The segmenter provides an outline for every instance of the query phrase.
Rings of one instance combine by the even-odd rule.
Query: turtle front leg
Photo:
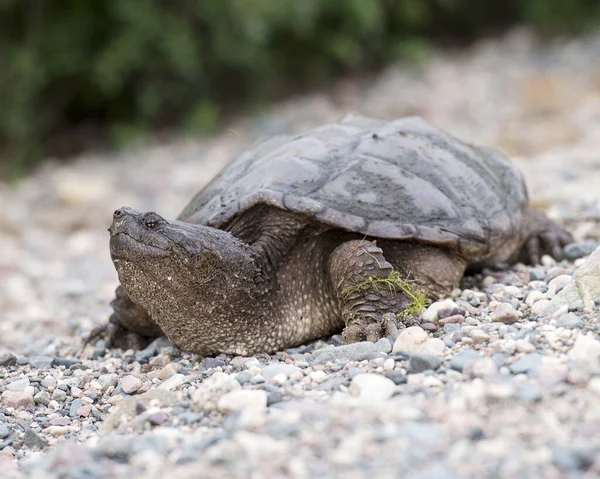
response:
[[[146,347],[150,341],[159,336],[164,334],[157,324],[154,322],[145,309],[135,303],[131,300],[123,287],[119,285],[116,290],[115,299],[110,303],[114,311],[111,315],[107,324],[94,328],[84,343],[87,344],[92,343],[99,339],[105,339],[107,348],[117,348],[138,350]]]
[[[538,210],[530,209],[525,217],[525,228],[526,234],[523,246],[518,253],[518,260],[527,263],[535,265],[540,263],[540,259],[542,255],[549,254],[559,261],[562,257],[562,247],[574,241],[572,234],[563,226],[549,219],[544,212]]]
[[[419,309],[425,301],[425,295],[411,286],[393,267],[384,257],[382,249],[376,246],[375,242],[360,240],[354,240],[343,243],[334,250],[329,259],[329,273],[336,292],[345,326],[341,337],[345,344],[366,340],[374,342],[386,335],[386,329],[382,318],[385,313],[400,315]],[[405,318],[410,321],[410,314]]]

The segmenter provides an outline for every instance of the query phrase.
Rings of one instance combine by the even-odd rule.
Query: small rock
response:
[[[115,387],[118,383],[118,375],[114,373],[110,373],[106,374],[101,374],[97,379],[98,383],[102,386],[102,390],[105,391],[110,387]]]
[[[441,365],[443,361],[440,357],[436,355],[419,353],[411,354],[409,361],[410,372],[414,374],[422,372],[426,370],[437,370]]]
[[[55,367],[63,366],[66,368],[71,368],[71,367],[76,365],[81,364],[81,360],[59,357],[54,357],[53,360],[52,365]]]
[[[567,357],[573,362],[574,366],[590,371],[600,367],[600,341],[595,339],[592,333],[586,334],[579,334],[576,339],[571,350],[567,353]]]
[[[469,332],[469,335],[474,342],[479,343],[484,342],[489,340],[490,338],[489,334],[482,330],[477,328],[474,329]]]
[[[539,375],[539,371],[542,359],[541,355],[537,353],[531,353],[525,355],[517,361],[509,366],[509,371],[510,370],[512,374],[527,374],[531,377],[536,377]]]
[[[129,394],[134,394],[142,385],[142,380],[132,375],[127,375],[122,378],[120,382],[120,386],[124,393]]]
[[[452,369],[463,373],[463,369],[468,365],[481,358],[479,352],[472,349],[463,349],[455,354],[450,361],[449,366]]]
[[[168,418],[166,414],[163,412],[158,412],[153,414],[152,414],[147,417],[147,421],[151,424],[157,426],[159,426],[165,423]]]
[[[47,442],[31,429],[27,428],[25,431],[23,441],[26,447],[33,450],[46,448]]]
[[[519,339],[515,341],[515,348],[517,352],[526,353],[530,353],[534,351],[535,351],[535,346],[530,342],[524,339]]]
[[[328,376],[325,372],[326,371],[313,371],[308,375],[311,380],[314,381],[319,384],[326,380]]]
[[[51,399],[50,394],[46,391],[41,391],[34,395],[34,400],[36,404],[41,404],[45,406],[47,406],[49,403]]]
[[[271,381],[274,377],[280,374],[284,374],[287,378],[288,377],[298,371],[299,371],[299,368],[290,364],[282,363],[274,363],[267,366],[262,369],[262,375],[267,381]]]
[[[30,366],[36,369],[43,370],[47,370],[51,369],[53,364],[54,358],[50,356],[32,356],[28,358]]]
[[[439,322],[440,325],[445,326],[449,324],[462,324],[465,320],[466,318],[462,315],[453,315],[440,319]]]
[[[198,386],[198,388],[192,394],[192,399],[194,407],[201,410],[210,410],[215,409],[220,398],[231,391],[241,390],[241,385],[234,377],[228,374],[220,372],[216,372]]]
[[[394,344],[392,351],[394,353],[400,351],[404,351],[410,353],[419,352],[425,343],[429,338],[429,334],[421,328],[417,326],[413,326],[403,330],[399,335]]]
[[[491,358],[487,357],[483,357],[476,360],[469,364],[464,367],[463,372],[468,373],[475,377],[483,378],[497,374],[499,368],[495,361]]]
[[[353,378],[349,387],[349,393],[368,401],[375,400],[384,400],[390,398],[396,390],[396,384],[392,380],[378,374],[367,373],[363,374],[359,374]]]
[[[24,391],[4,391],[0,396],[0,402],[7,407],[31,409],[34,409],[35,405],[32,391],[29,390],[34,388],[29,388]]]
[[[267,403],[268,395],[266,391],[262,390],[233,390],[223,395],[218,401],[218,409],[225,413],[229,413],[248,408],[257,409],[263,409],[267,407]]]
[[[530,307],[532,307],[534,303],[535,303],[541,299],[544,298],[544,293],[540,292],[541,291],[534,290],[529,293],[526,298],[525,303]]]
[[[512,324],[516,322],[519,318],[518,312],[517,312],[512,304],[508,303],[500,303],[493,312],[491,316],[493,322],[500,322],[506,324]]]
[[[446,348],[446,346],[442,340],[438,338],[431,338],[426,341],[422,346],[419,352],[424,354],[428,354],[439,355],[443,354]]]
[[[574,313],[568,313],[562,315],[556,319],[556,327],[562,327],[570,329],[577,328],[582,328],[584,324],[581,318],[580,318]]]
[[[402,371],[398,370],[388,372],[385,376],[385,377],[393,381],[395,385],[406,384],[407,382],[407,376]]]
[[[530,402],[537,402],[541,400],[543,395],[543,390],[539,385],[534,383],[535,384],[530,384],[524,385],[517,387],[516,391],[516,395],[519,399]]]
[[[7,351],[4,351],[0,353],[0,366],[11,366],[17,363],[17,356],[12,353]]]
[[[457,304],[451,299],[444,299],[436,302],[430,305],[422,314],[422,321],[437,324],[440,318],[439,318],[438,314],[440,310],[447,309],[458,308]]]
[[[313,351],[311,361],[315,364],[323,364],[327,362],[360,361],[364,359],[369,353],[378,352],[389,353],[391,349],[390,342],[385,337],[374,343],[365,341],[334,347],[329,347]]]
[[[23,391],[27,388],[30,387],[30,382],[28,378],[25,378],[21,379],[15,380],[8,384],[6,388],[10,391]]]
[[[207,357],[202,360],[202,366],[207,369],[226,366],[226,364],[223,360],[216,358]]]
[[[158,374],[158,378],[162,380],[163,380],[167,379],[175,374],[179,373],[178,372],[182,367],[181,363],[175,362],[170,362],[170,363],[163,367]]]
[[[9,436],[10,432],[10,430],[8,426],[4,424],[0,424],[0,439],[3,439]]]
[[[187,376],[182,374],[173,374],[161,383],[158,387],[158,389],[162,389],[169,390],[173,389],[181,385],[187,380]]]
[[[587,256],[593,253],[595,249],[599,247],[600,243],[595,241],[583,241],[583,242],[567,244],[563,249],[564,254],[566,259],[573,260]]]

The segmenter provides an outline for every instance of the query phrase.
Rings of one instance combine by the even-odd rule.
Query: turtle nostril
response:
[[[118,209],[114,211],[113,216],[115,218],[117,218],[121,216],[122,214],[122,210],[120,209]]]

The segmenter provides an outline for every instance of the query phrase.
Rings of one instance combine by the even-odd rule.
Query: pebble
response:
[[[177,388],[181,385],[188,379],[186,375],[182,374],[174,374],[170,376],[165,380],[158,386],[159,389],[170,390]]]
[[[401,331],[393,346],[392,351],[393,353],[401,351],[412,353],[420,351],[429,338],[429,334],[421,328],[417,326],[412,326]]]
[[[426,370],[431,370],[435,371],[442,365],[443,359],[437,355],[429,354],[418,353],[414,353],[410,355],[409,362],[410,373],[418,373],[422,372]]]
[[[496,362],[491,358],[487,357],[483,357],[465,365],[462,371],[466,373],[468,372],[475,377],[479,377],[482,378],[495,375],[498,373],[499,368]]]
[[[472,349],[467,348],[460,351],[455,354],[450,361],[449,366],[452,369],[457,371],[462,372],[465,367],[479,359],[481,356],[479,352]]]
[[[6,407],[11,407],[16,409],[20,408],[29,409],[34,409],[35,405],[33,396],[33,392],[28,390],[22,391],[7,391],[9,390],[3,392],[0,396],[0,402]]]
[[[532,343],[527,340],[523,339],[519,339],[514,342],[516,351],[522,353],[530,353],[534,351],[535,351],[535,347]]]
[[[514,363],[508,366],[512,374],[527,374],[534,377],[538,376],[541,363],[542,359],[541,355],[537,353],[530,353],[525,355]]]
[[[267,408],[267,393],[263,390],[233,390],[220,397],[218,401],[218,409],[226,413],[230,413],[249,408],[255,410]]]
[[[372,401],[385,400],[391,397],[394,393],[396,389],[396,384],[388,378],[377,374],[366,373],[355,376],[350,383],[349,389],[349,393],[366,401]]]
[[[362,361],[369,353],[378,352],[389,353],[391,350],[389,339],[383,338],[375,343],[364,341],[336,347],[329,347],[313,351],[312,356],[312,364],[323,364],[327,362],[352,361]]]
[[[445,299],[432,303],[422,314],[422,321],[437,324],[440,318],[439,318],[438,314],[440,310],[450,309],[451,310],[457,308],[457,304],[453,300],[449,299]]]
[[[571,243],[565,246],[563,249],[564,254],[567,259],[573,260],[587,256],[591,254],[600,246],[600,242],[594,241],[585,241],[577,243]]]
[[[120,382],[120,386],[124,393],[129,394],[133,394],[139,390],[142,385],[142,380],[135,376],[127,375],[122,378]]]
[[[0,366],[11,366],[17,363],[17,357],[13,353],[5,351],[1,351],[3,352],[0,352]]]
[[[582,328],[584,324],[581,318],[574,313],[568,313],[562,315],[556,319],[556,326],[559,327],[567,328],[571,329],[576,328]]]
[[[480,329],[474,329],[470,331],[469,335],[472,340],[477,343],[485,342],[489,340],[490,338],[489,334],[488,334],[484,331]]]
[[[299,371],[298,367],[289,364],[281,363],[276,363],[267,366],[262,369],[262,374],[264,378],[268,381],[272,380],[276,375],[283,374],[286,378]]]
[[[499,304],[494,311],[491,316],[493,322],[497,322],[507,324],[512,324],[516,322],[519,318],[518,312],[517,312],[512,304],[503,302]]]

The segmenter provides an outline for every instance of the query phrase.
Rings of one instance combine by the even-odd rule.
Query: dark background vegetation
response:
[[[9,178],[21,174],[44,155],[68,155],[90,146],[90,141],[119,146],[153,131],[206,132],[216,127],[229,114],[253,107],[296,90],[318,87],[331,78],[347,72],[372,70],[394,59],[418,60],[426,51],[428,45],[467,42],[484,35],[495,34],[513,24],[528,24],[544,35],[578,32],[598,22],[600,15],[599,0],[144,0],[0,0],[0,174]]]

